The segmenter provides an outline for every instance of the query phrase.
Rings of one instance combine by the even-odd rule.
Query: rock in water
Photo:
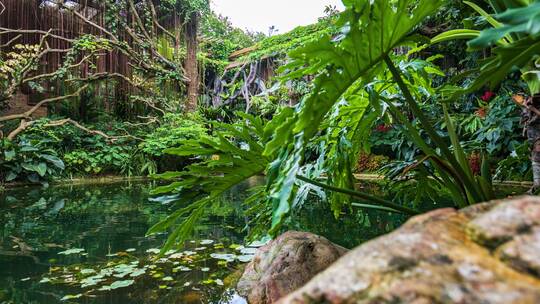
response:
[[[282,297],[301,287],[318,273],[324,270],[344,254],[347,250],[331,242],[323,237],[304,232],[291,231],[282,235],[263,247],[259,249],[253,261],[249,263],[237,287],[239,294],[247,298],[250,304],[274,303]]]
[[[392,233],[369,242],[351,251],[300,289],[279,301],[280,304],[303,303],[427,303],[470,303],[517,304],[540,303],[540,197],[521,197],[516,199],[482,204],[459,211],[448,209],[437,210],[411,219],[401,228]]]

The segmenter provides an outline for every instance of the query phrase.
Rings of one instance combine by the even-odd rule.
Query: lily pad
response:
[[[244,248],[240,249],[240,252],[245,255],[254,255],[257,251],[259,249],[255,248]]]
[[[229,262],[233,262],[237,257],[236,255],[232,254],[227,254],[213,253],[209,255],[214,259],[223,260]]]
[[[142,275],[146,273],[146,270],[144,269],[137,269],[133,271],[130,275],[130,277],[137,277]]]
[[[200,244],[203,245],[209,245],[214,243],[214,241],[212,240],[204,240],[200,241]]]
[[[147,252],[145,253],[158,254],[160,253],[160,249],[155,248],[152,248],[145,251]]]
[[[239,261],[243,263],[247,263],[253,260],[254,256],[255,255],[242,255],[237,257],[238,261]]]
[[[84,279],[80,281],[81,285],[81,288],[83,288],[95,286],[100,283],[105,281],[106,280],[102,277],[104,276],[97,275],[95,276],[89,277]]]
[[[191,268],[183,266],[179,266],[179,267],[173,269],[174,274],[175,273],[179,271],[186,272],[188,272],[192,270]]]
[[[41,283],[47,283],[51,282],[51,279],[46,277],[42,279],[38,282]]]
[[[117,281],[113,283],[109,286],[104,286],[98,290],[102,291],[115,290],[115,289],[124,288],[132,285],[136,281],[132,280],[126,280],[122,281]]]
[[[181,259],[183,257],[183,253],[176,253],[171,255],[170,254],[169,259]]]
[[[64,255],[68,255],[77,254],[81,253],[85,251],[85,249],[79,248],[75,248],[60,252],[57,254]]]
[[[97,272],[93,269],[81,269],[80,273],[84,275],[91,274]]]
[[[176,250],[170,250],[166,252],[165,255],[168,256],[169,256],[176,253],[178,251]]]
[[[251,243],[247,246],[251,247],[258,248],[263,246],[267,244],[269,242],[267,241],[255,241]]]

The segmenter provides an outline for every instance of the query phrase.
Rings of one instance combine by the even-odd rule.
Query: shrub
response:
[[[162,125],[146,136],[144,141],[139,146],[140,150],[149,158],[155,162],[160,170],[173,170],[178,169],[186,164],[186,159],[173,156],[163,153],[165,149],[178,147],[186,141],[205,137],[209,137],[209,129],[206,127],[204,119],[198,114],[190,114],[186,115],[180,114],[167,114],[163,119]]]
[[[375,172],[382,168],[385,164],[389,162],[389,158],[385,156],[379,155],[375,155],[363,153],[361,153],[359,157],[359,159],[357,163],[356,172],[361,172],[366,173]]]
[[[40,182],[45,184],[48,180],[61,174],[65,167],[63,162],[58,156],[56,151],[47,147],[47,141],[38,141],[32,140],[22,137],[16,143],[6,139],[0,141],[0,169],[0,182],[26,181],[36,183]]]

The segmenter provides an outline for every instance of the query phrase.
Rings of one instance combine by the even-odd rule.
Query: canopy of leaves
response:
[[[426,1],[404,0],[394,1],[378,0],[374,1],[357,0],[355,1],[344,1],[347,10],[339,16],[337,23],[340,34],[336,37],[325,35],[289,53],[292,62],[285,67],[289,72],[285,79],[293,79],[307,75],[317,75],[312,92],[302,103],[296,116],[276,131],[273,140],[266,146],[265,155],[273,155],[280,151],[280,158],[274,161],[272,168],[270,198],[274,211],[272,226],[273,234],[277,231],[284,217],[290,210],[290,201],[294,191],[293,185],[304,155],[304,148],[309,140],[318,132],[321,123],[332,107],[343,98],[345,99],[355,93],[355,84],[368,75],[376,69],[394,48],[403,43],[408,34],[429,15],[434,13],[445,1]]]
[[[284,55],[296,48],[318,39],[322,36],[328,36],[336,33],[337,31],[332,16],[321,20],[317,23],[305,26],[300,26],[291,31],[290,32],[265,38],[259,42],[254,46],[255,50],[242,59],[253,60],[258,60],[264,57],[269,56]]]

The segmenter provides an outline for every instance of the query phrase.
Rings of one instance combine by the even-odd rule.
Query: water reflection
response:
[[[30,187],[11,190],[0,195],[0,303],[202,303],[246,303],[232,288],[241,271],[241,261],[222,259],[226,255],[242,256],[240,245],[244,242],[245,228],[251,221],[243,215],[243,201],[249,194],[246,190],[261,183],[262,179],[254,179],[226,194],[208,209],[205,219],[194,228],[193,238],[161,262],[152,259],[153,250],[163,243],[166,235],[144,237],[147,229],[168,215],[172,197],[155,200],[148,197],[149,190],[156,185],[151,182],[121,183],[97,185],[51,187],[47,189]],[[376,211],[345,211],[338,221],[323,203],[314,199],[295,214],[285,229],[309,231],[322,235],[339,244],[350,248],[399,226],[406,218]],[[71,254],[57,254],[72,249],[84,249]],[[90,283],[89,287],[81,288],[81,282]],[[377,195],[377,187],[369,190]],[[204,244],[204,240],[212,240],[212,244]]]

